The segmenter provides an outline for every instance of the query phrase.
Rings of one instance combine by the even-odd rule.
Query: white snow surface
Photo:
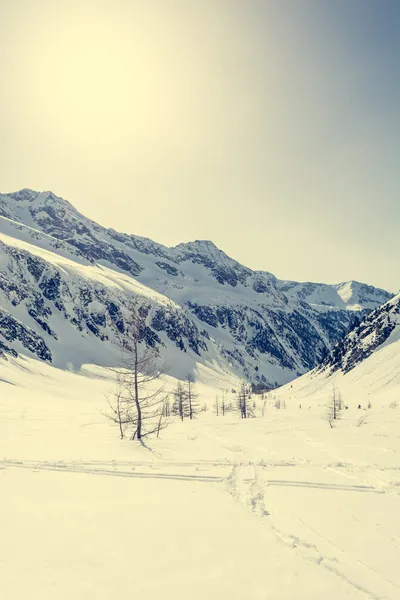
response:
[[[218,418],[211,409],[216,395],[228,388],[228,401],[236,397],[229,391],[239,383],[232,378],[220,379],[212,369],[199,365],[197,376],[200,403],[207,402],[210,408],[193,422],[172,420],[159,439],[150,439],[146,447],[117,438],[117,432],[101,413],[106,409],[105,394],[114,386],[109,372],[87,364],[74,374],[26,357],[0,362],[0,483],[1,487],[0,536],[0,599],[17,600],[28,597],[34,600],[107,600],[127,595],[166,600],[343,600],[397,600],[400,596],[400,409],[392,406],[399,397],[399,343],[395,341],[378,351],[346,376],[337,373],[331,378],[306,376],[268,395],[264,416],[261,416],[262,399],[255,396],[257,418],[240,420],[236,414]],[[349,407],[333,430],[322,417],[334,381]],[[176,381],[167,377],[166,386],[173,387]],[[274,405],[278,397],[282,403],[279,411]],[[358,426],[362,414],[366,422]]]

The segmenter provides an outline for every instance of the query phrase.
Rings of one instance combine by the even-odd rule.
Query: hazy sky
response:
[[[337,282],[353,278],[396,291],[400,285],[399,255],[400,205],[399,197],[400,149],[400,0],[76,0],[0,0],[0,143],[0,192],[10,192],[24,187],[51,191],[71,201],[80,211],[104,225],[151,238],[170,246],[190,239],[210,239],[230,255],[252,268],[267,270],[286,279]]]

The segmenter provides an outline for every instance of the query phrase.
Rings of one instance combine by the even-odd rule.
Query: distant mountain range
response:
[[[0,195],[0,352],[4,355],[28,354],[62,367],[97,361],[106,364],[116,360],[121,344],[129,338],[129,323],[133,305],[140,321],[143,342],[157,349],[170,360],[173,375],[180,376],[200,363],[220,371],[232,373],[265,387],[274,387],[290,381],[321,363],[328,365],[329,353],[359,321],[365,316],[393,298],[387,291],[354,281],[334,285],[281,281],[269,272],[251,270],[229,257],[209,241],[199,240],[168,248],[149,239],[104,228],[81,214],[68,202],[50,192],[38,192],[25,189],[15,193]]]

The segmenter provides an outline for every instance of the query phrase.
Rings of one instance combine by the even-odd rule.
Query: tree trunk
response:
[[[134,345],[134,361],[135,359],[134,368],[134,387],[135,403],[137,414],[137,424],[136,431],[137,439],[140,441],[142,437],[142,415],[139,396],[138,377],[138,349],[137,340],[135,340]]]

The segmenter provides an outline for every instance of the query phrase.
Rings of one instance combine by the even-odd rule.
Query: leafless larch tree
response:
[[[189,416],[189,413],[187,405],[187,394],[183,384],[179,381],[176,387],[173,392],[173,397],[174,399],[172,407],[172,412],[175,416],[179,416],[182,421]]]
[[[195,388],[195,380],[193,376],[189,373],[186,378],[186,398],[188,415],[189,419],[193,419],[198,412],[199,412],[199,408],[197,400],[198,399],[198,395]]]
[[[111,368],[116,380],[116,389],[109,398],[109,409],[105,415],[118,425],[121,439],[128,435],[131,439],[141,441],[144,437],[157,433],[166,426],[165,413],[165,404],[167,400],[163,385],[160,381],[162,377],[168,370],[167,364],[160,361],[155,351],[147,346],[143,337],[144,324],[132,309],[132,318],[129,324],[129,342],[124,346],[121,359],[117,368]]]
[[[333,428],[336,421],[340,419],[343,406],[342,398],[340,393],[334,385],[332,389],[332,394],[326,408],[326,411],[324,415],[325,420],[329,423],[330,427]]]

